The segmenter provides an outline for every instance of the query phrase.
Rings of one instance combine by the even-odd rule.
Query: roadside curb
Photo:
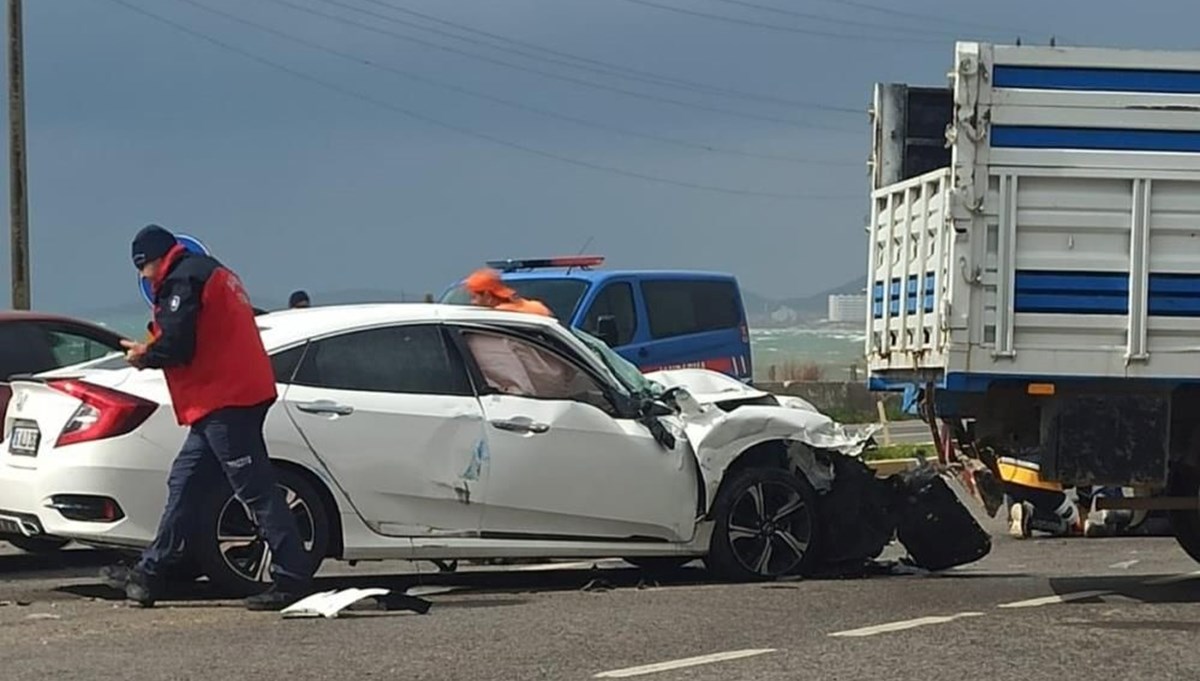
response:
[[[901,459],[892,459],[872,461],[865,461],[866,465],[874,470],[878,477],[885,477],[915,468],[919,465],[920,460],[916,458],[905,458]]]

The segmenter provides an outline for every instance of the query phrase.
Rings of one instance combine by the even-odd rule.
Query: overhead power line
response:
[[[851,200],[861,198],[857,196],[807,195],[780,193],[723,187],[672,179],[592,162],[551,152],[535,147],[503,139],[487,133],[445,122],[310,74],[225,41],[125,0],[104,0],[183,33],[272,69],[277,70],[336,93],[384,108],[417,121],[496,145],[575,166],[660,184],[737,196],[793,200]]]
[[[543,46],[491,32],[382,0],[361,0],[367,3],[462,31],[538,52],[599,67],[611,75],[724,97],[758,101],[786,106],[843,113],[861,113],[861,108],[825,104],[802,101],[776,96],[744,91],[638,69]],[[410,26],[427,30],[433,29],[405,22]],[[521,53],[530,58],[545,59],[541,56]],[[556,60],[549,63],[563,63]]]
[[[849,166],[862,164],[845,161],[833,161],[753,152],[727,148],[675,138],[633,131],[532,106],[525,103],[459,86],[375,61],[325,45],[206,4],[197,0],[176,0],[242,25],[248,26],[305,47],[335,56],[341,59],[423,83],[430,86],[539,115],[617,134],[707,152],[807,165],[836,165]]]
[[[927,23],[937,23],[962,26],[977,29],[982,29],[995,32],[1002,32],[1031,33],[1028,28],[1018,28],[958,20],[947,16],[927,14],[877,5],[856,0],[818,0],[831,4],[855,8],[886,15],[913,19]]]
[[[779,15],[829,23],[837,25],[870,29],[896,33],[897,28],[891,25],[847,19],[820,14],[782,8],[744,0],[709,0],[713,2],[718,2],[730,5],[738,6]],[[952,33],[942,30],[923,28],[904,28],[902,32],[944,37],[955,37]]]
[[[662,10],[710,20],[774,31],[806,35],[814,37],[856,41],[935,44],[942,44],[945,40],[911,38],[901,34],[877,36],[856,35],[801,27],[779,25],[699,11],[673,5],[662,4],[651,0],[623,0],[626,2]]]
[[[396,39],[413,43],[511,69],[571,83],[585,87],[617,93],[636,98],[670,104],[675,106],[803,129],[818,129],[847,134],[860,134],[860,130],[750,113],[640,92],[576,77],[530,67],[398,33],[360,22],[335,14],[331,14],[300,5],[290,0],[259,0],[287,7],[300,12]],[[351,9],[385,21],[395,22],[399,21],[392,17],[331,0],[321,1]]]

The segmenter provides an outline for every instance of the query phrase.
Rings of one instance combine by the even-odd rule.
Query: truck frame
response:
[[[1107,500],[1108,507],[1168,510],[1179,543],[1200,561],[1200,53],[957,43],[944,107],[931,110],[944,119],[948,164],[921,172],[920,164],[904,163],[905,115],[890,86],[877,86],[872,114],[874,134],[868,271],[867,360],[872,389],[906,391],[929,422],[947,425],[934,436],[948,435],[995,474],[997,457],[1033,452],[1041,459],[1041,478],[1068,486],[1106,485],[1134,488],[1135,498]]]

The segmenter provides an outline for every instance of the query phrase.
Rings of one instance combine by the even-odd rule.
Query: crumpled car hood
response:
[[[677,398],[685,431],[696,452],[711,504],[726,469],[742,453],[765,442],[782,441],[789,443],[788,453],[794,464],[802,470],[818,491],[827,490],[832,484],[833,470],[813,456],[815,451],[835,452],[850,457],[858,457],[880,427],[876,425],[854,428],[839,424],[803,399],[775,395],[780,406],[751,404],[728,411],[721,409],[720,403],[751,400],[772,395],[746,385],[727,375],[703,369],[685,369],[651,373],[647,377],[668,388],[683,388],[687,393]]]

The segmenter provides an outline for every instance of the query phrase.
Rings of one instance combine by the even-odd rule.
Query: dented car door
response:
[[[610,398],[612,386],[567,353],[525,338],[496,331],[462,330],[460,345],[472,361],[484,414],[489,471],[482,528],[485,536],[531,539],[636,539],[676,542],[690,540],[695,526],[698,490],[695,459],[685,437],[679,436],[671,449],[661,445],[640,421],[621,415]]]
[[[315,453],[354,502],[355,510],[378,533],[396,536],[474,535],[478,530],[482,511],[478,502],[485,480],[480,458],[483,451],[483,415],[462,362],[450,352],[443,330],[435,324],[378,327],[315,340],[307,348],[285,397],[287,411]]]

